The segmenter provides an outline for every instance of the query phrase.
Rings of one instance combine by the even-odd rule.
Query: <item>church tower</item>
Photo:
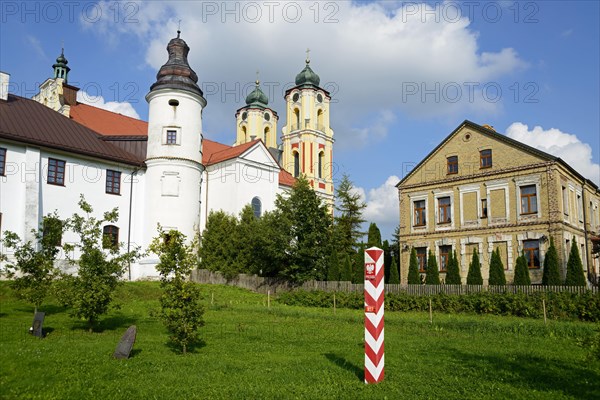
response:
[[[279,118],[276,112],[268,107],[268,98],[264,92],[260,89],[260,83],[258,78],[255,83],[256,85],[254,89],[246,98],[246,106],[238,109],[235,115],[237,131],[235,145],[243,144],[260,138],[268,149],[277,149],[277,122]]]
[[[319,86],[321,78],[310,68],[310,60],[307,55],[305,68],[295,77],[295,86],[285,92],[287,120],[282,130],[282,147],[283,153],[282,166],[295,177],[302,175],[306,177],[315,191],[332,209],[334,201],[334,189],[332,175],[334,133],[330,126],[330,117],[329,113],[331,96],[328,92]]]
[[[68,62],[64,55],[64,48],[62,48],[61,53],[53,66],[53,78],[46,79],[39,87],[40,91],[32,97],[32,99],[68,117],[70,116],[70,107],[76,104],[76,99],[79,88],[68,85],[68,76],[70,69]]]
[[[177,31],[177,36],[167,44],[168,60],[159,70],[156,81],[151,87],[146,99],[149,104],[147,157],[145,163],[147,167],[145,175],[144,246],[148,245],[157,234],[157,224],[161,225],[164,230],[177,229],[191,241],[198,231],[200,224],[201,179],[204,168],[202,161],[202,112],[207,103],[197,83],[199,78],[189,65],[187,58],[190,49]]]

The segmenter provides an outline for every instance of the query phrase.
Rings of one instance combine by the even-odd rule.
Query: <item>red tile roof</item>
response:
[[[284,186],[288,186],[290,187],[294,185],[296,181],[296,179],[288,172],[283,169],[281,169],[279,175],[279,184]]]
[[[116,135],[120,136],[131,135],[136,136],[143,135],[147,135],[148,126],[147,122],[85,104],[78,103],[70,108],[70,117],[77,122],[103,135]]]
[[[203,149],[203,161],[206,166],[209,166],[217,163],[235,158],[241,156],[246,151],[258,143],[260,139],[255,140],[238,146],[229,146],[214,142],[208,141],[212,143],[208,147],[208,153],[206,147],[207,140],[204,140]]]
[[[7,101],[0,101],[0,138],[47,147],[102,159],[136,165],[141,165],[144,159],[102,140],[102,136],[92,130],[33,100],[10,94]]]

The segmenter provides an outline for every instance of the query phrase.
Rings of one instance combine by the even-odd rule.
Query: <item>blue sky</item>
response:
[[[234,111],[241,106],[258,70],[272,107],[280,113],[280,126],[286,121],[282,92],[303,67],[306,48],[311,48],[311,66],[320,75],[322,84],[334,94],[331,115],[336,141],[334,156],[338,180],[346,172],[369,203],[364,216],[381,227],[384,238],[389,238],[398,221],[397,195],[393,185],[465,119],[494,126],[496,130],[565,159],[587,177],[599,184],[600,122],[600,7],[596,1],[488,2],[302,2],[214,2],[208,1],[154,2],[37,2],[3,1],[0,7],[0,70],[11,74],[11,92],[30,98],[39,84],[51,76],[54,59],[59,55],[62,40],[71,70],[69,82],[83,89],[85,100],[98,106],[147,119],[147,104],[144,99],[159,67],[167,60],[166,43],[175,35],[180,18],[182,35],[191,48],[189,59],[204,89],[209,104],[203,115],[205,138],[231,144],[235,136]]]

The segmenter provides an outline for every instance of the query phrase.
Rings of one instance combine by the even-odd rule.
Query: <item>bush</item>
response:
[[[469,269],[467,277],[467,285],[483,285],[483,279],[481,273],[481,268],[478,255],[476,248],[473,253],[472,260],[469,266]]]
[[[428,255],[425,283],[429,285],[440,285],[439,271],[437,261],[430,251]]]
[[[561,281],[559,267],[559,263],[557,251],[554,242],[553,238],[551,236],[550,241],[550,245],[547,252],[544,260],[543,271],[542,284],[550,286],[555,285],[561,285]]]
[[[499,249],[496,249],[496,251],[493,251],[491,257],[489,277],[489,285],[498,285],[502,286],[506,285],[506,280],[504,271],[504,267],[500,256]]]
[[[445,283],[449,285],[459,285],[462,283],[461,280],[459,268],[458,261],[455,250],[451,255],[450,259],[448,262],[448,267],[445,280]]]
[[[520,255],[517,259],[516,264],[513,283],[515,285],[523,286],[527,286],[531,285],[531,281],[529,273],[529,268],[526,259],[524,255]]]
[[[409,268],[408,273],[408,284],[420,284],[421,282],[419,271],[419,268],[417,256],[415,248],[412,248],[410,256]]]
[[[585,286],[586,284],[583,268],[582,262],[580,257],[578,247],[576,241],[574,237],[572,244],[568,260],[567,266],[567,270],[565,284],[567,286]]]

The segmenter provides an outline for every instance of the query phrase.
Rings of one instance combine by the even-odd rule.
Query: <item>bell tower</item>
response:
[[[78,88],[68,84],[68,75],[71,68],[67,65],[68,61],[64,55],[64,46],[56,60],[56,63],[52,65],[53,71],[53,77],[45,80],[39,87],[40,92],[33,96],[32,99],[68,117],[70,116],[70,107],[76,105]]]
[[[295,86],[286,91],[285,95],[287,120],[281,135],[283,153],[282,166],[295,177],[302,175],[306,177],[317,194],[333,209],[334,198],[333,171],[333,137],[334,133],[330,126],[330,117],[329,113],[331,96],[328,91],[320,87],[320,77],[311,69],[308,49],[305,68],[295,77]]]
[[[235,145],[243,144],[256,139],[261,139],[267,148],[273,149],[277,149],[277,123],[279,118],[276,112],[268,107],[268,103],[269,99],[260,87],[260,82],[257,77],[254,90],[245,98],[246,105],[235,112],[237,130]]]
[[[149,107],[147,156],[145,162],[146,166],[144,223],[145,225],[143,243],[146,247],[157,234],[157,223],[165,230],[176,229],[185,234],[191,242],[200,227],[201,180],[204,169],[202,162],[202,112],[207,103],[198,84],[198,77],[188,63],[187,57],[190,49],[177,30],[177,37],[172,39],[167,45],[168,59],[157,73],[156,82],[152,84],[146,97]]]

